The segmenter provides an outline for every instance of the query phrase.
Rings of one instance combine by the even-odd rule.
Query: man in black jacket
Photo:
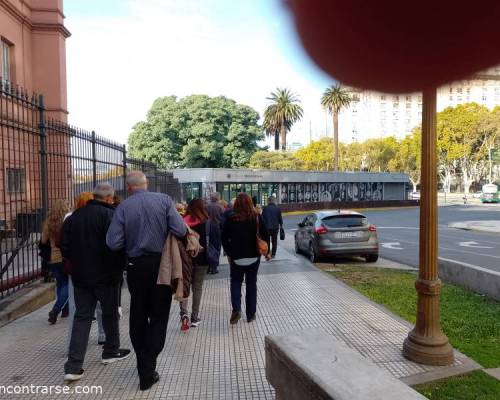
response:
[[[120,348],[118,303],[119,299],[119,287],[125,262],[124,254],[113,252],[106,246],[106,234],[113,216],[113,200],[114,190],[112,186],[107,184],[98,184],[94,190],[94,200],[90,200],[86,206],[75,211],[64,223],[61,244],[61,250],[64,258],[71,262],[71,274],[74,287],[74,294],[76,307],[67,362],[65,364],[65,380],[72,381],[80,379],[83,375],[83,366],[89,335],[97,301],[101,303],[103,319],[103,326],[106,338],[102,355],[102,363],[107,364],[127,358],[130,354],[130,350]]]
[[[276,256],[278,240],[277,239],[279,231],[283,224],[282,214],[280,209],[275,203],[277,199],[273,196],[268,197],[268,205],[264,207],[262,214],[263,219],[266,226],[269,232],[267,239],[269,250],[273,258]],[[271,249],[271,241],[272,243],[272,252]]]

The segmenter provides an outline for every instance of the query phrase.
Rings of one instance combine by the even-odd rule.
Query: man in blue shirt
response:
[[[130,312],[130,336],[137,358],[137,365],[141,390],[147,390],[160,379],[156,369],[156,360],[164,346],[172,296],[172,287],[164,285],[156,285],[162,250],[169,232],[182,239],[188,232],[170,197],[166,194],[147,192],[147,178],[141,171],[133,171],[126,178],[127,190],[130,196],[117,207],[107,234],[106,241],[110,249],[115,250],[124,249],[128,258],[127,281],[131,297]]]

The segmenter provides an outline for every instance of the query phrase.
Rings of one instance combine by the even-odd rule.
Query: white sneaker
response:
[[[76,381],[82,378],[84,374],[84,370],[82,368],[79,373],[73,374],[65,374],[64,376],[64,380],[67,381]]]

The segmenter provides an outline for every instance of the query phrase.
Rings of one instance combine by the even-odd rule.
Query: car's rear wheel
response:
[[[309,245],[309,250],[308,252],[309,256],[309,260],[313,263],[317,262],[318,261],[318,257],[315,250],[314,245],[311,241]]]
[[[373,263],[377,261],[379,256],[377,255],[379,254],[370,254],[365,257],[366,261],[366,262],[371,263]]]

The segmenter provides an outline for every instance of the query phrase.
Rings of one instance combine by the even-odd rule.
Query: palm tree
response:
[[[334,150],[334,170],[338,170],[339,166],[339,153],[338,130],[338,115],[341,109],[345,107],[348,107],[352,100],[348,91],[342,88],[340,84],[335,84],[327,88],[323,94],[321,101],[322,106],[328,110],[333,115],[333,128]]]
[[[303,110],[300,104],[298,97],[286,88],[277,88],[275,92],[271,92],[271,95],[266,99],[270,102],[264,113],[264,127],[268,135],[275,135],[275,150],[279,150],[278,135],[281,142],[281,150],[286,150],[286,136],[293,124],[301,119],[303,115]]]

